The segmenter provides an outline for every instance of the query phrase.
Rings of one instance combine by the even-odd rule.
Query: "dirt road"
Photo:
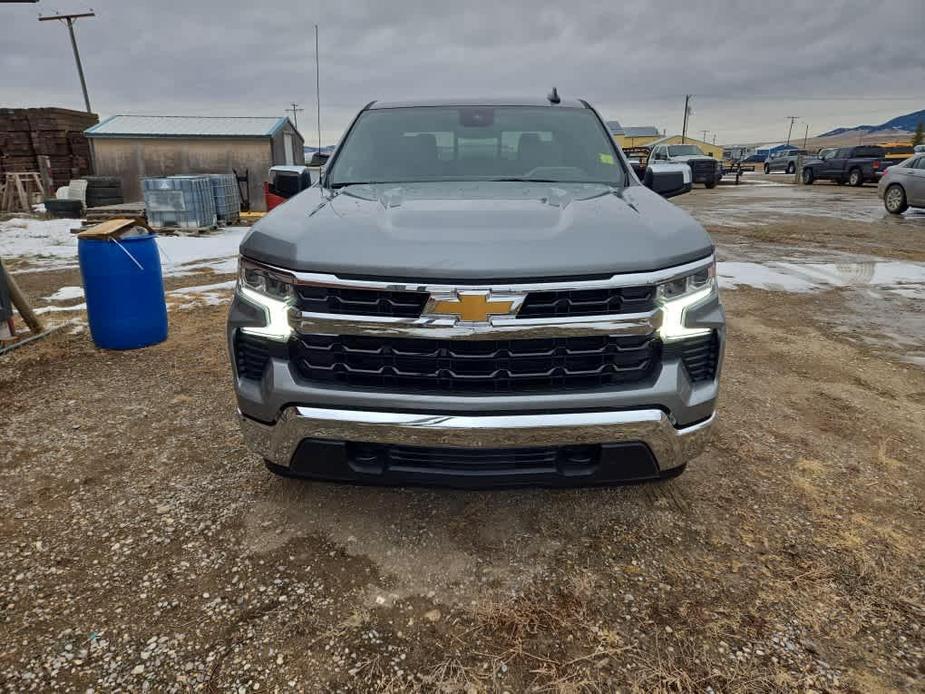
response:
[[[224,307],[210,298],[174,298],[169,341],[153,348],[123,353],[97,351],[85,333],[69,331],[0,359],[0,539],[0,685],[7,691],[461,691],[898,691],[922,688],[925,675],[925,511],[925,370],[913,359],[925,281],[925,219],[884,219],[872,189],[777,186],[778,178],[755,177],[755,184],[698,191],[679,199],[715,233],[730,329],[717,435],[710,449],[675,481],[612,489],[479,492],[339,486],[274,478],[244,447],[236,428],[223,331]],[[39,297],[76,282],[73,268],[41,273],[22,262],[22,284]],[[169,280],[172,287],[217,284],[230,278],[214,269]]]

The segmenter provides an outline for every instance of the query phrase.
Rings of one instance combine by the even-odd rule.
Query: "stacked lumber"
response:
[[[136,202],[90,208],[86,210],[84,223],[80,229],[87,229],[96,225],[113,219],[126,218],[131,218],[143,221],[145,220],[145,207],[143,202]]]
[[[96,114],[59,108],[39,108],[17,109],[2,108],[0,112],[0,173],[15,172],[38,172],[42,170],[39,157],[48,157],[48,172],[54,187],[67,185],[70,179],[92,174],[89,144],[82,132],[99,121]]]

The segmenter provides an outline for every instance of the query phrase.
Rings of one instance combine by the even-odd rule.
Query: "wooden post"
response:
[[[44,326],[38,317],[33,311],[26,297],[12,276],[3,265],[2,259],[0,259],[0,266],[3,266],[3,275],[6,280],[12,302],[33,334],[38,334],[44,332]]]
[[[798,185],[802,185],[802,171],[803,155],[798,153],[795,166],[795,178],[793,182]]]
[[[43,197],[54,197],[54,187],[51,169],[50,157],[46,155],[38,155],[36,158],[39,170],[39,174],[43,188]]]

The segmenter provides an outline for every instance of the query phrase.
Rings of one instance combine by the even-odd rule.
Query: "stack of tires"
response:
[[[109,176],[88,176],[83,179],[87,182],[86,199],[86,207],[91,208],[109,205],[122,204],[124,200],[122,193],[120,178]]]
[[[60,199],[47,199],[44,201],[46,212],[49,216],[57,218],[80,219],[83,215],[83,205],[80,200]]]

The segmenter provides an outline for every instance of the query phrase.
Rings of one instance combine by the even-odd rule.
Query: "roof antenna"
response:
[[[554,86],[550,92],[547,97],[548,101],[553,104],[559,104],[561,100],[558,93],[557,88]]]

